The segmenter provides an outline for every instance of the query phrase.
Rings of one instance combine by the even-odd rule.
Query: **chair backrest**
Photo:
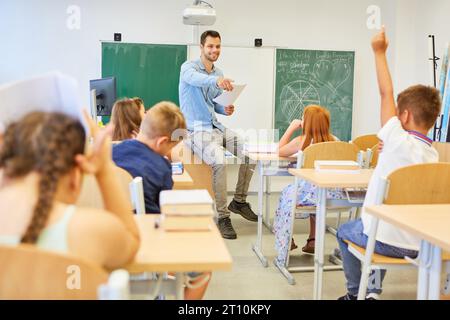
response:
[[[379,156],[379,152],[378,147],[379,149],[379,144],[377,144],[371,148],[370,151],[371,154],[369,166],[371,168],[375,168],[377,165],[378,160]]]
[[[60,254],[42,250],[32,245],[20,245],[16,247],[10,246],[0,246],[0,299],[97,299],[97,288],[108,281],[108,274],[101,267],[73,256]]]
[[[446,143],[434,142],[433,145],[434,148],[438,151],[439,155],[439,162],[450,162],[450,143]]]
[[[82,206],[95,208],[102,209],[104,208],[103,202],[102,195],[99,188],[95,178],[93,175],[85,175],[84,177],[82,189],[77,203],[78,206]],[[116,173],[124,190],[124,192],[128,192],[129,185],[133,179],[131,175],[125,170],[119,167],[115,167]]]
[[[136,210],[136,214],[145,214],[145,202],[143,188],[143,182],[142,177],[136,177],[129,183],[129,187],[133,209]]]
[[[358,161],[358,155],[359,149],[354,145],[346,142],[336,141],[328,142],[313,144],[306,148],[303,152],[299,152],[299,167],[302,168],[309,169],[314,168],[314,162],[317,160],[345,160]]]
[[[409,166],[401,168],[393,172],[386,178],[387,186],[383,203],[388,204],[443,204],[450,203],[450,163],[433,163],[429,164],[422,164]]]
[[[357,146],[359,149],[360,150],[366,151],[368,149],[372,149],[372,147],[379,143],[379,140],[376,134],[372,134],[374,135],[368,135],[360,136],[354,139],[351,143]]]

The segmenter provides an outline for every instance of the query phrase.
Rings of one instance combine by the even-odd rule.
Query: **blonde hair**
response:
[[[303,115],[303,136],[305,136],[303,145],[301,150],[304,150],[313,143],[319,143],[323,142],[334,141],[335,139],[330,132],[330,115],[329,111],[325,108],[317,105],[312,105],[305,108]]]
[[[142,121],[140,129],[142,134],[149,139],[165,136],[171,138],[173,133],[178,129],[186,129],[186,123],[183,115],[180,110],[175,104],[171,102],[164,101],[158,103],[148,110],[143,121]]]

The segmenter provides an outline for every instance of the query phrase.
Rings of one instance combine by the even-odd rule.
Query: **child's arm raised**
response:
[[[372,40],[372,48],[374,52],[375,56],[377,75],[378,82],[381,98],[381,123],[383,127],[386,123],[386,122],[396,115],[395,103],[393,89],[392,79],[390,74],[386,56],[386,52],[389,44],[385,33],[385,29],[383,25],[381,32],[376,35]]]

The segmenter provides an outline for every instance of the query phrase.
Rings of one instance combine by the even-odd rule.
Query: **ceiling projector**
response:
[[[214,25],[216,18],[216,12],[214,8],[209,4],[203,1],[195,1],[194,5],[187,7],[183,12],[183,23],[187,25]]]

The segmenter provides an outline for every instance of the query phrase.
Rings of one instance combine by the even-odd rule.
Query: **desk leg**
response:
[[[440,247],[436,246],[431,246],[432,253],[432,257],[429,278],[429,283],[428,300],[440,300],[440,282],[441,278],[442,258],[442,252]]]
[[[316,213],[316,239],[315,243],[314,274],[314,300],[320,300],[322,297],[322,284],[323,274],[324,256],[325,230],[326,200],[326,188],[318,188],[318,195]]]
[[[184,273],[180,272],[178,272],[175,274],[176,280],[176,299],[179,300],[184,300]]]
[[[431,263],[430,258],[430,246],[427,242],[422,240],[421,243],[421,247],[419,253],[419,266],[418,277],[417,300],[426,300],[428,296],[429,264]]]
[[[272,226],[270,222],[270,195],[271,193],[270,176],[265,176],[266,185],[265,200],[265,215],[264,224],[269,231],[272,232]]]
[[[264,267],[268,267],[268,261],[264,256],[262,252],[262,236],[263,214],[263,209],[264,201],[263,197],[264,189],[264,169],[262,161],[258,161],[259,182],[258,197],[258,218],[257,235],[256,244],[253,245],[253,250],[261,262]]]

